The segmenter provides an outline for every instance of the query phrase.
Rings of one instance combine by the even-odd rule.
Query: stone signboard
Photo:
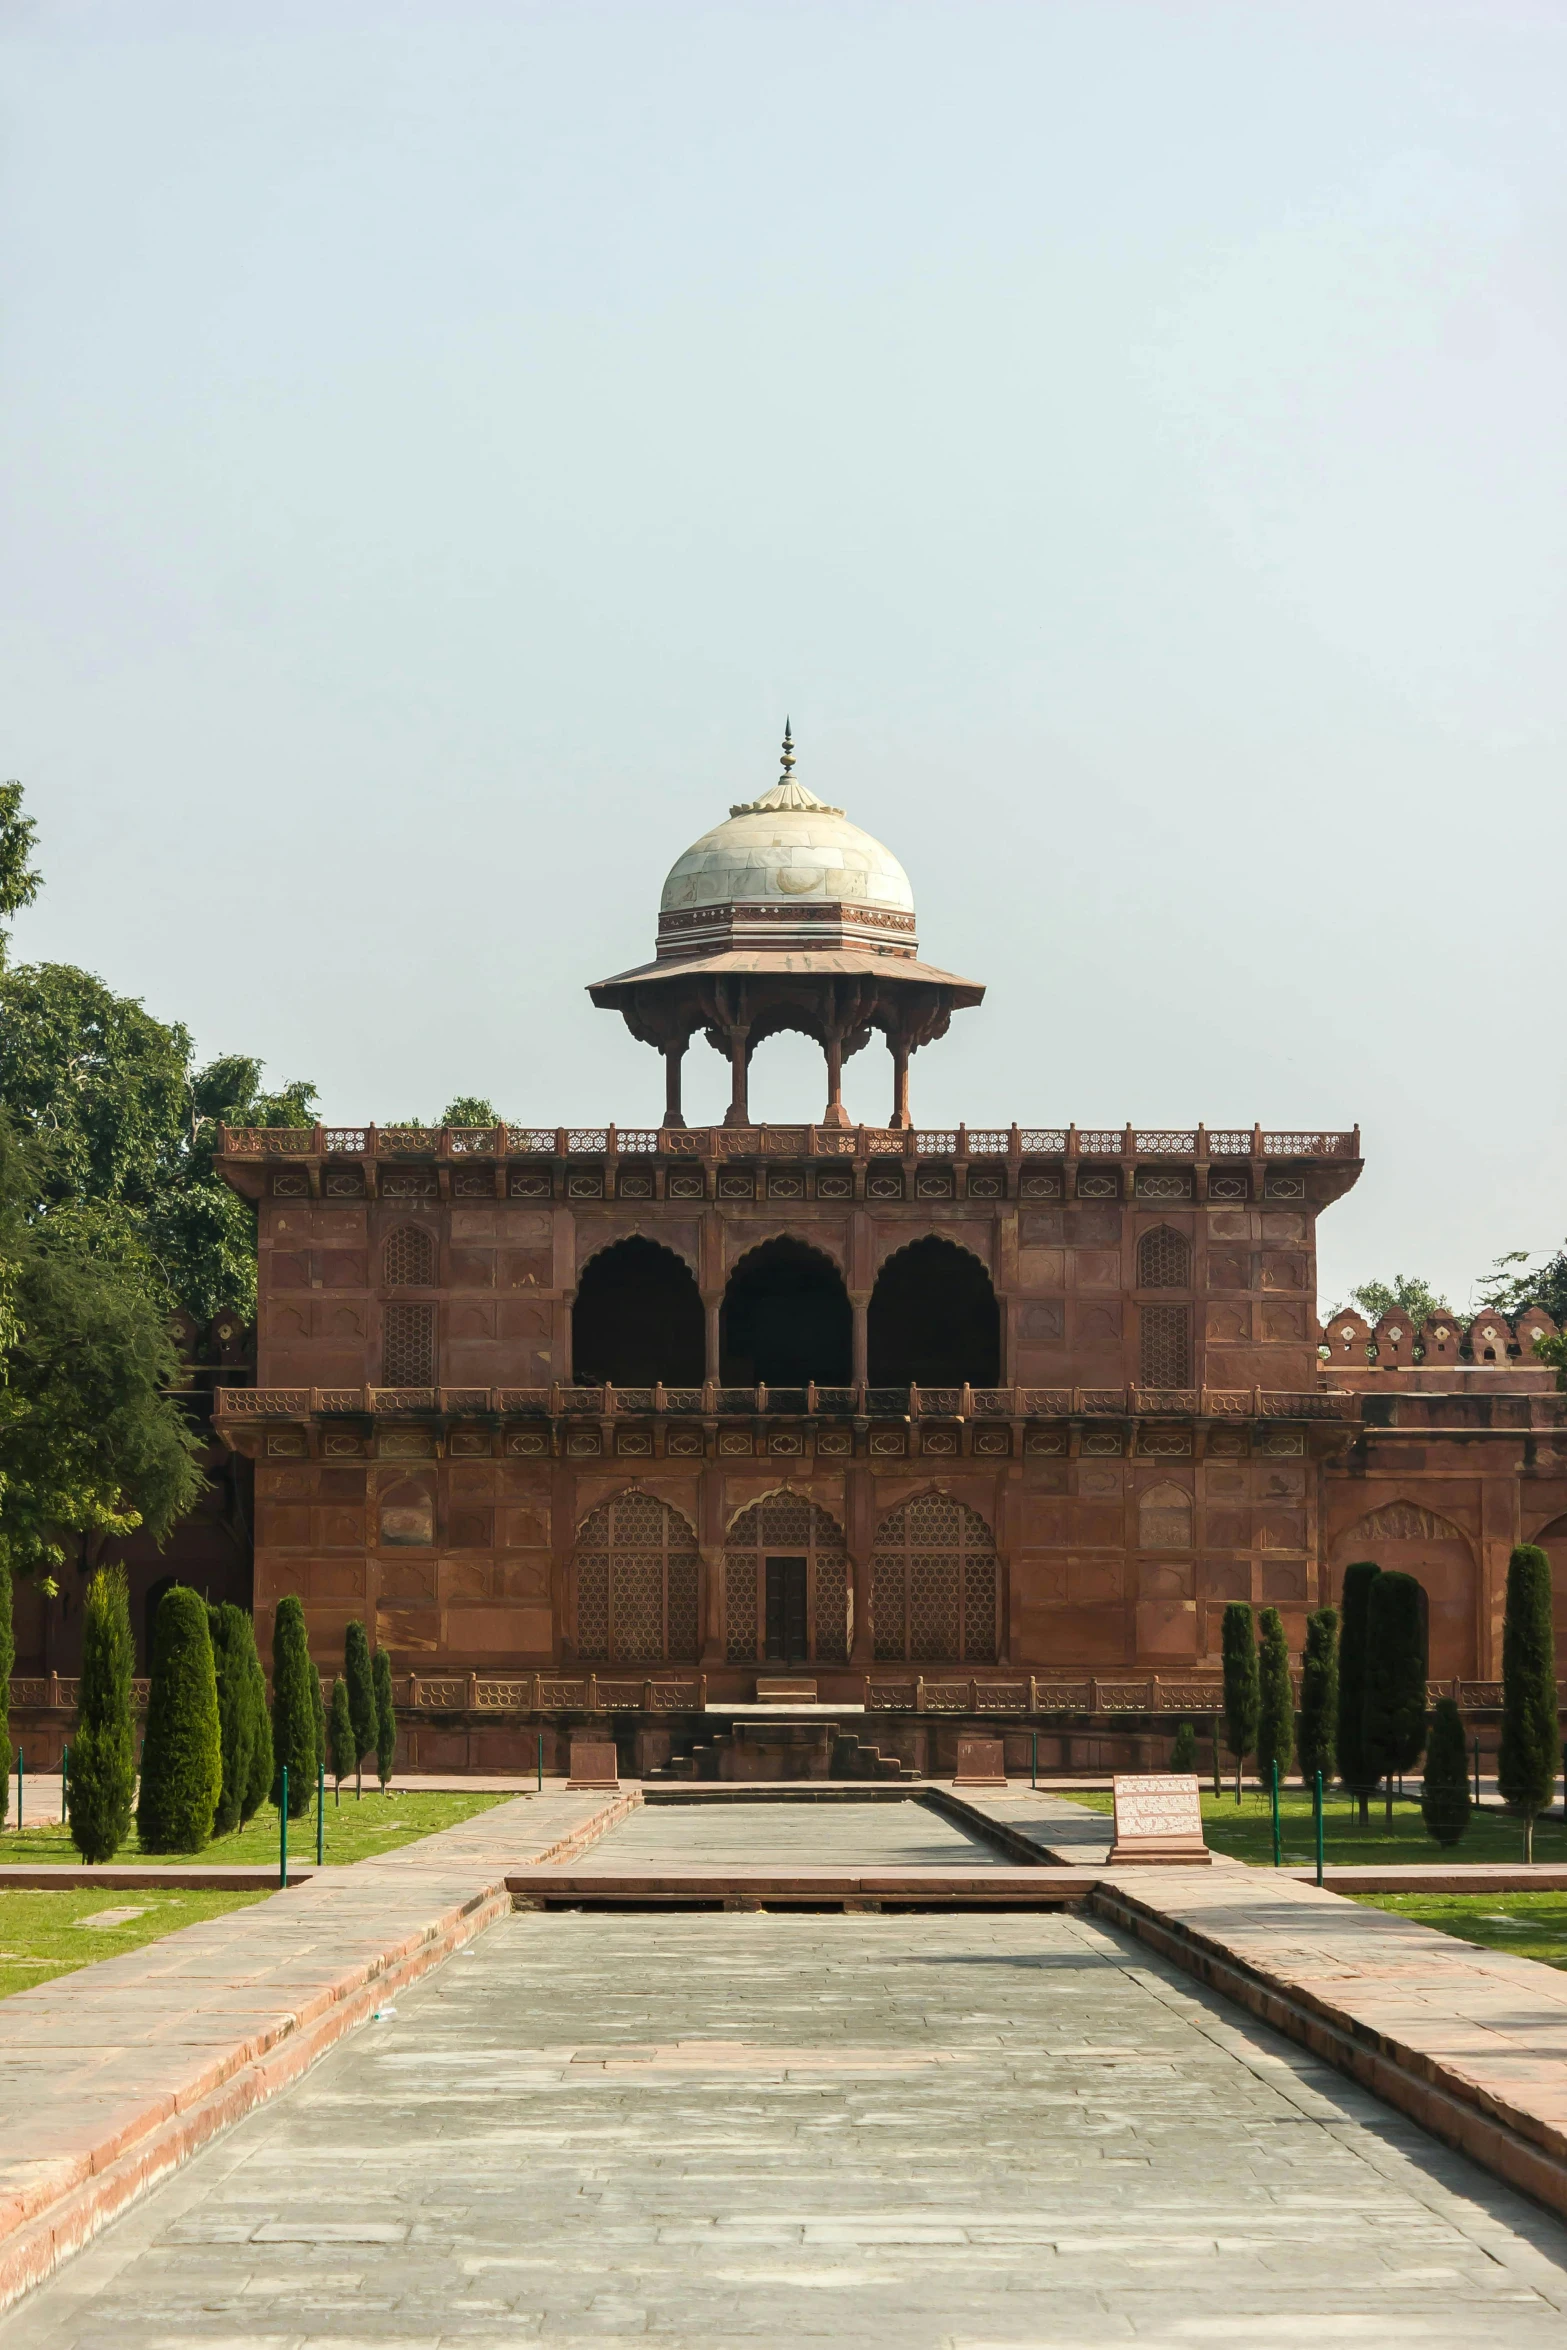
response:
[[[1113,1780],[1115,1839],[1109,1858],[1111,1866],[1132,1862],[1171,1862],[1202,1866],[1212,1861],[1204,1840],[1198,1780],[1194,1774],[1117,1775]]]
[[[570,1744],[570,1768],[567,1790],[616,1791],[619,1785],[617,1751],[613,1742],[598,1740],[586,1741],[573,1738]]]
[[[1006,1789],[1004,1741],[998,1738],[960,1736],[957,1745],[957,1759],[953,1785],[959,1787]]]

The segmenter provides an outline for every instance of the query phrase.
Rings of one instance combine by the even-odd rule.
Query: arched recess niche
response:
[[[926,1234],[894,1252],[882,1263],[868,1309],[868,1373],[871,1384],[997,1387],[1001,1378],[1001,1331],[999,1306],[987,1269],[971,1251],[941,1236]]]
[[[573,1310],[573,1374],[578,1383],[597,1384],[608,1380],[619,1386],[700,1386],[704,1376],[705,1333],[703,1308],[697,1284],[686,1261],[667,1248],[639,1235],[630,1235],[597,1251],[582,1269]]]
[[[845,1385],[852,1378],[852,1311],[839,1268],[823,1252],[787,1235],[765,1241],[740,1258],[729,1278],[720,1315],[720,1377],[725,1385],[802,1387],[812,1380],[824,1385]]]
[[[577,1656],[582,1663],[647,1667],[698,1662],[700,1652],[699,1559],[696,1532],[678,1509],[635,1487],[600,1504],[578,1525],[574,1555],[574,1586]]]
[[[730,1664],[797,1663],[846,1663],[850,1653],[850,1575],[845,1532],[829,1512],[794,1490],[785,1488],[758,1498],[735,1516],[725,1537],[724,1578],[725,1654]],[[776,1631],[784,1568],[803,1561],[804,1637],[797,1656],[768,1636]]]
[[[873,1649],[876,1662],[991,1664],[999,1652],[999,1574],[992,1530],[976,1510],[935,1489],[914,1497],[886,1515],[877,1527],[872,1562]]]
[[[1344,1567],[1358,1560],[1371,1560],[1384,1570],[1411,1574],[1426,1591],[1429,1614],[1429,1673],[1437,1679],[1475,1675],[1478,1572],[1473,1547],[1460,1528],[1434,1510],[1400,1499],[1373,1510],[1336,1537],[1331,1547],[1332,1603],[1341,1605]]]

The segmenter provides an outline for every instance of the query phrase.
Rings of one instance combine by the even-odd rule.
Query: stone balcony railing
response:
[[[400,1388],[221,1387],[216,1393],[215,1418],[231,1423],[335,1418],[485,1420],[802,1418],[806,1419],[996,1421],[1143,1417],[1226,1420],[1344,1420],[1358,1416],[1358,1397],[1327,1390],[1191,1389],[881,1386],[645,1386],[557,1384],[539,1388]]]
[[[318,1125],[293,1128],[221,1127],[220,1154],[238,1158],[474,1159],[541,1158],[566,1161],[637,1156],[721,1160],[741,1157],[957,1159],[1088,1158],[1102,1160],[1359,1160],[1359,1130],[1236,1129],[1064,1128],[967,1126],[940,1129],[763,1125],[740,1127],[495,1126],[478,1128]]]

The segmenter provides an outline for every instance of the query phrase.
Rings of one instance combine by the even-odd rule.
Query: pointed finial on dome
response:
[[[830,807],[793,779],[792,773],[795,763],[791,721],[787,716],[782,746],[781,773],[778,783],[768,792],[751,802],[731,805],[731,817],[779,810],[814,811],[841,816],[845,811]]]

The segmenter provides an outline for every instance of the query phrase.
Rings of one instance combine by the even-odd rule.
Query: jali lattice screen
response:
[[[873,1648],[877,1662],[993,1663],[997,1653],[997,1563],[991,1529],[977,1513],[947,1496],[925,1495],[889,1514],[878,1528],[872,1563]]]
[[[698,1662],[700,1646],[698,1612],[698,1553],[694,1530],[680,1514],[648,1494],[626,1493],[600,1506],[583,1521],[578,1533],[576,1557],[576,1603],[578,1652],[582,1662],[649,1666]]]

